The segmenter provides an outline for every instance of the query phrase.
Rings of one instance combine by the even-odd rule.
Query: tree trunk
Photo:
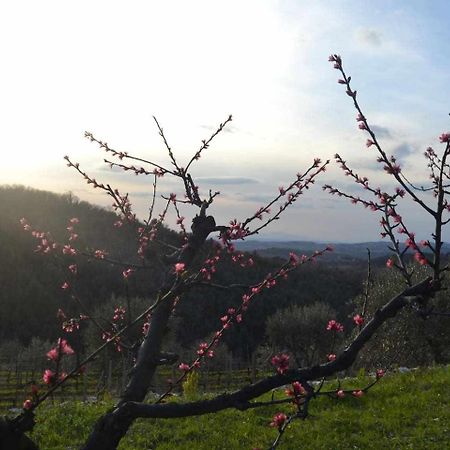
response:
[[[149,330],[140,347],[136,363],[130,372],[130,380],[118,404],[113,409],[98,420],[83,450],[115,450],[133,422],[135,418],[118,413],[122,405],[130,401],[143,402],[148,392],[158,365],[164,339],[175,298],[183,293],[184,286],[175,275],[171,275],[168,284],[160,291],[165,297],[153,312]],[[176,257],[176,262],[184,262],[186,270],[191,265],[195,257],[205,242],[209,234],[216,229],[214,217],[202,214],[193,218],[192,232],[187,243]]]

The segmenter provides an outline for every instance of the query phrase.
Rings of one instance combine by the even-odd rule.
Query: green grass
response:
[[[325,397],[311,401],[309,418],[305,421],[294,421],[285,434],[280,448],[289,450],[304,449],[450,449],[450,367],[440,367],[399,374],[387,375],[363,398],[357,399],[350,396],[338,401]],[[268,448],[277,432],[268,426],[272,415],[279,411],[292,412],[291,406],[279,407],[274,406],[245,412],[230,410],[220,413],[193,418],[165,420],[138,420],[120,445],[121,450],[148,449],[169,450],[184,449],[203,450]],[[31,436],[42,450],[58,450],[78,448],[89,434],[93,421],[101,415],[111,403],[105,402],[88,405],[78,402],[68,402],[56,405],[46,405],[40,408],[37,415],[37,424]],[[361,380],[349,380],[344,383],[344,388],[361,387]],[[281,390],[276,393],[276,398],[283,398],[285,393]]]

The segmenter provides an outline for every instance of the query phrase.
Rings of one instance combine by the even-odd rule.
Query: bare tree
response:
[[[285,188],[281,186],[272,201],[242,220],[233,219],[227,224],[218,224],[209,211],[219,192],[203,191],[196,183],[190,170],[208,148],[211,142],[233,118],[228,117],[183,166],[175,155],[159,123],[155,122],[169,156],[169,166],[114,150],[106,143],[86,132],[86,138],[96,143],[114,159],[104,161],[111,166],[152,178],[153,193],[148,217],[141,226],[134,215],[128,195],[91,177],[67,156],[68,165],[78,171],[87,183],[106,192],[113,200],[118,216],[117,226],[125,225],[136,226],[140,263],[127,263],[111,260],[105,250],[97,250],[86,254],[91,257],[123,265],[125,279],[138,270],[149,270],[149,261],[155,257],[155,248],[166,250],[158,261],[162,272],[161,284],[148,308],[122,326],[108,331],[98,322],[98,327],[105,335],[105,343],[77,365],[71,372],[61,375],[58,368],[62,355],[70,353],[65,342],[61,339],[53,353],[56,369],[47,374],[48,391],[24,402],[24,412],[8,424],[12,430],[22,432],[32,427],[33,411],[67,380],[75,376],[107,346],[114,345],[119,349],[136,353],[135,361],[129,372],[129,381],[118,402],[96,424],[83,449],[107,450],[115,449],[136,418],[177,418],[212,413],[231,408],[245,410],[270,404],[293,403],[297,411],[288,417],[282,413],[275,414],[271,425],[279,431],[270,449],[278,446],[287,427],[295,418],[307,418],[309,401],[321,395],[341,398],[348,394],[359,397],[369,390],[383,375],[383,371],[378,372],[372,383],[350,392],[339,389],[324,391],[324,379],[350,368],[361,350],[387,320],[393,319],[402,308],[412,308],[422,317],[445,312],[433,311],[434,294],[441,289],[444,275],[448,269],[442,254],[442,229],[448,224],[450,167],[447,160],[450,149],[450,133],[443,133],[440,138],[444,148],[441,157],[430,148],[425,153],[431,173],[431,187],[418,187],[409,182],[395,158],[383,150],[358,102],[356,94],[337,54],[329,58],[340,73],[339,83],[344,86],[356,109],[359,128],[368,134],[367,147],[376,149],[378,161],[398,185],[393,192],[372,187],[368,179],[355,173],[340,156],[336,155],[337,164],[372,198],[351,195],[329,185],[324,186],[325,190],[368,208],[381,216],[382,236],[390,239],[393,256],[386,265],[401,272],[406,286],[369,317],[365,301],[362,311],[354,317],[357,332],[345,350],[335,353],[331,350],[325,362],[307,367],[291,367],[287,354],[276,355],[272,360],[276,373],[231,393],[221,394],[211,399],[188,402],[163,402],[173,389],[191,372],[214,356],[214,350],[228,329],[244,320],[248,306],[266,289],[275,288],[292,272],[331,249],[327,247],[308,256],[291,255],[287,261],[254,285],[248,286],[236,283],[226,286],[215,284],[213,278],[218,261],[227,255],[237,264],[245,268],[253,263],[250,257],[235,251],[233,242],[254,235],[278,219],[315,181],[329,163],[316,159]],[[242,300],[239,307],[229,309],[220,319],[221,325],[210,341],[201,343],[191,363],[179,363],[180,374],[153,403],[145,403],[157,366],[176,360],[177,356],[162,351],[169,320],[175,305],[183,300],[183,295],[195,287],[210,289],[225,289]],[[410,198],[433,219],[434,227],[430,240],[418,243],[399,212],[400,199]],[[184,195],[183,199],[174,193],[160,196],[165,204],[159,216],[155,217],[158,183],[162,176],[177,179]],[[175,212],[180,229],[178,246],[160,240],[162,225],[171,209]],[[58,252],[68,256],[78,252],[70,242],[59,244],[52,241],[50,236],[38,234],[38,250],[44,253]],[[287,384],[292,386],[285,400],[262,401],[256,400],[264,393]],[[417,263],[430,268],[430,275],[416,283],[413,282],[414,265],[410,264],[410,250]],[[145,336],[137,342],[127,342],[127,332],[133,325],[145,322]],[[219,242],[214,253],[202,260],[208,237],[217,232]],[[195,209],[189,233],[185,227],[180,207]],[[342,325],[331,319],[323,331],[335,334],[342,331]],[[89,316],[88,308],[73,294],[87,320]],[[420,195],[428,191],[434,194],[431,201]],[[62,287],[70,293],[71,284],[67,281]],[[76,327],[78,318],[65,321]],[[31,225],[24,221],[23,226],[32,231]],[[124,316],[126,311],[117,311],[118,317]],[[398,236],[406,237],[403,246]],[[318,386],[311,383],[316,380],[322,380]],[[73,274],[77,267],[68,268]]]

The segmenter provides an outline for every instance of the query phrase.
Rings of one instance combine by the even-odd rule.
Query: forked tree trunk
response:
[[[120,441],[134,421],[133,417],[117,413],[126,402],[143,402],[150,388],[155,373],[158,366],[163,343],[175,298],[183,293],[183,285],[177,281],[176,276],[172,275],[168,283],[161,291],[163,295],[170,293],[153,311],[149,330],[140,347],[136,363],[130,372],[130,380],[118,404],[98,420],[83,450],[112,450],[116,449]],[[191,265],[195,257],[205,242],[209,234],[216,229],[215,222],[212,216],[200,215],[193,219],[192,231],[187,244],[180,252],[175,262],[184,262],[186,269]]]

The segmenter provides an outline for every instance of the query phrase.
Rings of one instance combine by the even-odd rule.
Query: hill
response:
[[[77,307],[60,288],[68,276],[67,263],[62,254],[47,256],[35,253],[36,241],[29,233],[25,232],[19,222],[22,217],[26,218],[34,230],[50,232],[55,240],[64,243],[68,241],[68,232],[66,228],[70,219],[76,216],[80,222],[77,226],[77,233],[79,237],[77,244],[80,248],[95,249],[107,249],[119,260],[133,262],[137,261],[136,252],[137,244],[129,245],[136,241],[134,230],[125,227],[117,231],[112,225],[117,218],[114,213],[79,200],[71,194],[60,195],[45,191],[36,190],[19,186],[1,186],[0,191],[0,202],[2,206],[2,213],[0,217],[0,284],[2,288],[0,292],[0,340],[18,339],[25,343],[33,336],[53,338],[57,332],[56,310],[61,307],[69,313]],[[98,264],[90,258],[76,257],[79,275],[76,294],[90,305],[101,304],[113,294],[124,295],[125,287],[121,279],[122,267],[110,264]],[[154,289],[152,280],[141,279],[137,285],[136,296]]]
[[[0,341],[17,339],[26,344],[34,335],[46,339],[54,339],[60,331],[55,316],[58,308],[63,308],[67,315],[80,313],[79,308],[60,287],[68,276],[67,269],[68,263],[64,255],[44,255],[35,253],[36,241],[19,223],[22,216],[26,218],[34,230],[49,232],[58,242],[67,242],[68,234],[67,225],[70,218],[77,217],[78,249],[106,249],[113,260],[138,264],[136,228],[125,226],[118,229],[112,225],[118,218],[113,212],[79,200],[69,193],[63,195],[17,186],[2,186],[0,190],[2,213],[0,217],[0,281],[2,288],[0,292]],[[227,335],[227,343],[233,351],[250,354],[264,337],[266,319],[278,309],[294,304],[310,304],[319,300],[332,305],[344,322],[351,309],[350,300],[360,292],[365,275],[365,265],[332,265],[320,262],[302,267],[278,288],[264,293],[256,305],[250,308],[247,321]],[[80,256],[75,257],[79,270],[75,294],[94,310],[115,296],[149,297],[157,289],[162,268],[158,260],[164,250],[156,247],[154,254],[146,260],[147,270],[137,271],[127,288],[122,276],[123,267]],[[186,346],[215,331],[218,319],[230,307],[240,304],[242,292],[210,291],[198,287],[187,294],[177,308],[174,326],[178,341]],[[237,283],[251,284],[258,282],[283,262],[279,259],[284,253],[276,258],[254,255],[254,266],[245,271],[231,262],[230,258],[221,260],[214,281],[224,284]],[[173,244],[181,243],[178,233],[163,228],[161,237]],[[305,242],[305,251],[309,253],[323,246]],[[207,246],[202,258],[206,259],[212,248]],[[202,309],[206,314],[197,314]]]
[[[392,252],[389,248],[389,241],[379,241],[377,242],[347,243],[335,243],[331,244],[334,249],[332,253],[327,255],[326,261],[333,264],[358,263],[367,262],[367,250],[370,250],[372,261],[383,264]],[[288,257],[290,251],[300,254],[304,253],[307,254],[312,252],[325,246],[327,244],[308,241],[273,241],[250,240],[236,243],[237,248],[242,251],[253,252],[265,257],[277,257],[284,258]],[[450,244],[444,242],[443,249],[444,253],[450,253]],[[405,247],[401,245],[402,250]]]

